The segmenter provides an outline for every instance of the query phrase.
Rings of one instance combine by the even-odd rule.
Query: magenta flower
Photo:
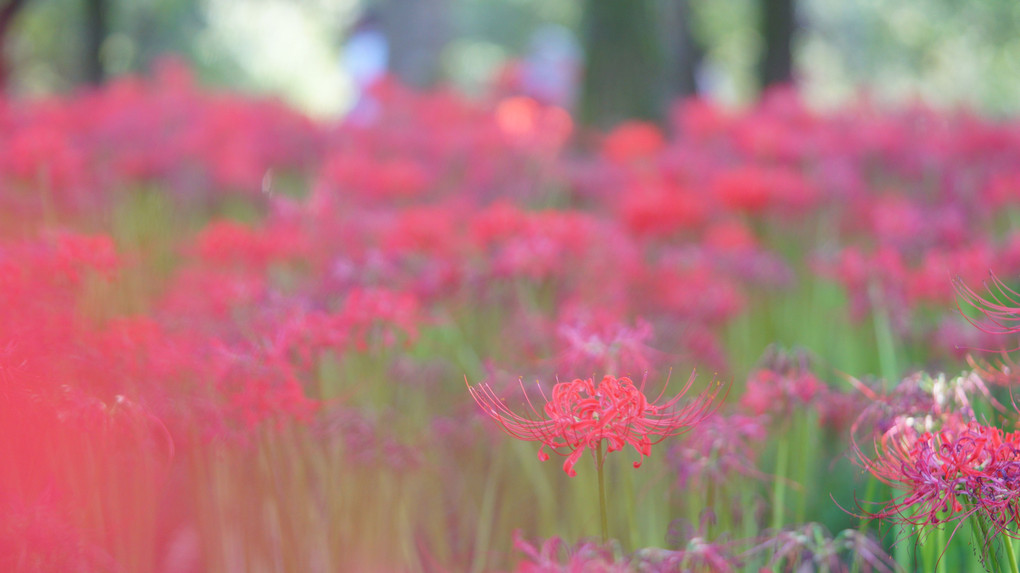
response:
[[[587,448],[596,454],[605,440],[607,453],[620,450],[629,445],[637,451],[641,459],[633,464],[635,468],[640,466],[644,456],[650,455],[652,446],[671,436],[682,434],[712,413],[718,406],[715,400],[722,385],[716,381],[698,397],[683,405],[680,400],[692,385],[695,377],[694,372],[677,396],[658,404],[666,390],[650,402],[644,393],[644,384],[637,388],[630,378],[605,376],[598,384],[591,378],[558,383],[552,389],[550,400],[539,387],[546,402],[541,413],[537,410],[525,391],[525,398],[531,411],[529,415],[519,415],[504,404],[487,383],[468,388],[472,396],[485,412],[499,422],[507,433],[519,439],[542,442],[537,456],[543,461],[549,458],[546,447],[567,458],[563,466],[564,471],[572,477],[577,474],[573,467]]]
[[[906,424],[897,425],[876,441],[875,458],[860,457],[869,472],[883,482],[906,492],[887,502],[875,512],[868,512],[870,517],[889,518],[899,523],[917,526],[962,521],[979,512],[988,520],[996,535],[1001,533],[1012,536],[1020,517],[1020,434],[1005,432],[995,426],[986,426],[974,421],[965,422],[957,417],[949,419],[940,431],[920,432]]]

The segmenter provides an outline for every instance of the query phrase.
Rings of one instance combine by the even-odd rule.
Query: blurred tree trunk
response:
[[[378,6],[380,23],[387,40],[389,51],[389,71],[405,84],[417,87],[430,87],[441,77],[442,52],[450,37],[450,0],[384,0]]]
[[[697,95],[696,71],[703,54],[693,35],[689,0],[633,0],[626,2],[615,0],[585,0],[582,32],[586,64],[581,87],[580,116],[582,122],[597,127],[606,128],[625,120],[635,118],[656,121],[664,120],[669,103],[677,98]]]
[[[6,91],[8,86],[11,72],[10,64],[4,52],[7,42],[8,35],[13,21],[18,12],[27,4],[27,0],[8,0],[0,9],[0,91]]]
[[[792,40],[796,24],[795,11],[795,0],[763,0],[760,4],[761,14],[761,27],[764,40],[764,48],[759,68],[759,80],[763,89],[771,86],[790,83],[793,79]]]
[[[85,32],[84,71],[86,82],[95,85],[101,85],[105,79],[105,71],[102,56],[102,47],[108,33],[107,11],[109,7],[106,0],[86,0],[85,21]]]
[[[660,32],[664,40],[667,64],[666,87],[667,102],[678,98],[694,96],[698,94],[697,71],[703,59],[703,51],[694,37],[689,0],[664,0],[660,12]]]
[[[631,118],[661,120],[664,110],[665,51],[658,29],[656,0],[632,0],[625,2],[614,0],[586,0],[583,9],[582,39],[585,62],[581,89],[580,116],[582,122],[595,127],[605,128]]]

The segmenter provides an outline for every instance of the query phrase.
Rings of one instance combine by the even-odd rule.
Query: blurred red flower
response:
[[[607,135],[603,143],[601,153],[604,158],[613,163],[623,165],[649,159],[655,156],[665,145],[665,139],[662,133],[654,124],[638,121],[629,121],[620,125]]]

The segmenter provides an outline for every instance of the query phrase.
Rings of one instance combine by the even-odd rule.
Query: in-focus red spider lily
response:
[[[973,421],[965,422],[954,415],[940,430],[920,432],[904,421],[887,431],[876,443],[874,460],[862,456],[864,467],[880,481],[906,492],[885,503],[876,511],[867,513],[868,517],[890,519],[898,523],[919,527],[949,523],[954,524],[953,534],[960,528],[960,522],[976,514],[990,526],[985,543],[990,543],[999,533],[1016,538],[1016,528],[1020,520],[1020,434],[1005,432],[998,428]]]
[[[699,396],[688,402],[680,402],[696,378],[693,372],[684,387],[672,398],[660,403],[666,388],[651,402],[644,393],[644,383],[637,387],[630,378],[605,375],[599,383],[592,378],[556,383],[549,397],[539,388],[545,403],[540,413],[524,390],[525,399],[531,412],[521,415],[511,410],[487,383],[469,387],[471,395],[487,414],[499,422],[507,433],[519,439],[542,442],[537,456],[543,461],[549,458],[546,447],[567,458],[562,468],[571,477],[577,474],[573,468],[587,448],[600,459],[599,451],[605,440],[607,453],[623,449],[627,445],[633,446],[641,458],[633,465],[638,468],[646,455],[650,455],[652,446],[669,437],[684,433],[713,412],[720,403],[716,400],[721,388],[720,382],[714,382]]]

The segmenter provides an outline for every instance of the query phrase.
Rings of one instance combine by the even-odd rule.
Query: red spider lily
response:
[[[1020,435],[974,422],[964,423],[956,418],[937,432],[920,432],[905,424],[898,425],[886,433],[876,444],[877,459],[864,462],[869,472],[885,483],[906,490],[903,495],[888,502],[870,516],[886,518],[917,526],[947,522],[958,522],[980,512],[987,517],[998,533],[1016,536],[1010,532],[1020,520]]]
[[[722,384],[714,383],[693,401],[681,406],[680,400],[692,385],[695,377],[694,372],[677,396],[659,404],[662,395],[650,402],[644,393],[644,382],[637,388],[630,378],[606,375],[598,384],[591,378],[558,383],[552,389],[550,400],[539,387],[545,401],[544,415],[538,412],[525,391],[525,397],[533,417],[519,415],[506,406],[487,383],[469,389],[471,395],[486,413],[501,423],[505,431],[518,439],[542,442],[538,455],[541,462],[549,459],[545,447],[567,457],[562,469],[571,477],[577,474],[573,467],[587,448],[596,453],[605,440],[608,452],[620,450],[629,444],[637,451],[641,459],[633,464],[636,469],[651,452],[651,446],[671,436],[682,434],[715,411],[718,406],[716,400]]]
[[[958,520],[965,507],[959,501],[956,486],[956,476],[949,464],[945,464],[942,455],[946,436],[929,432],[919,433],[907,426],[901,424],[887,432],[876,443],[877,459],[866,462],[866,468],[878,479],[886,484],[906,490],[905,494],[888,502],[870,516],[884,518],[888,517],[917,526]]]

